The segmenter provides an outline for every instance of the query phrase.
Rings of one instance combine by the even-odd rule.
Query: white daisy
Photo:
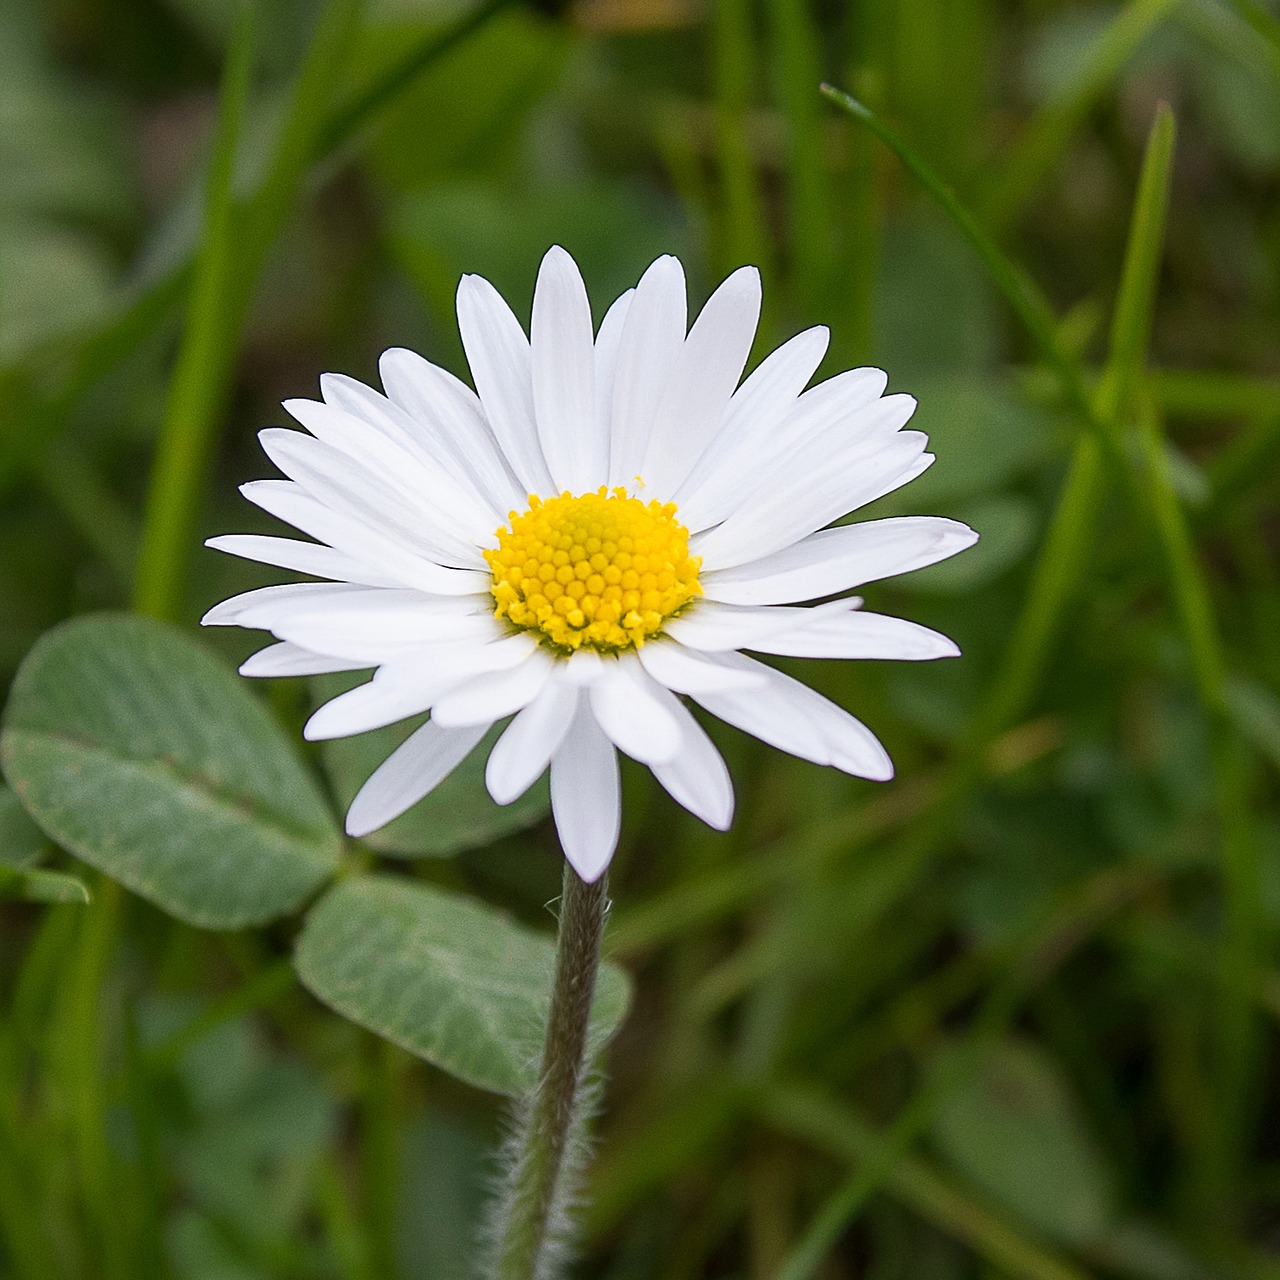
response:
[[[243,485],[247,498],[316,541],[231,534],[208,546],[325,580],[251,590],[215,606],[202,621],[268,630],[278,639],[242,665],[245,676],[295,676],[375,667],[372,679],[319,708],[304,729],[310,740],[354,735],[430,710],[430,718],[374,772],[351,804],[346,830],[359,837],[389,822],[446,778],[497,721],[512,717],[487,760],[486,785],[499,805],[517,799],[550,766],[553,814],[566,856],[583,880],[596,880],[612,858],[620,826],[618,749],[649,767],[676,800],[715,828],[729,827],[734,795],[725,762],[680,695],[779,749],[868,779],[889,779],[893,764],[872,732],[833,702],[740,650],[812,658],[932,659],[958,654],[949,638],[906,620],[861,611],[858,598],[803,604],[939,561],[973,544],[974,531],[941,517],[892,518],[832,527],[833,521],[912,480],[932,462],[923,433],[903,430],[916,405],[909,395],[885,395],[885,373],[857,368],[805,390],[827,348],[828,330],[814,327],[777,348],[739,385],[761,311],[759,273],[749,266],[730,275],[687,329],[684,270],[674,257],[660,257],[609,310],[596,333],[577,265],[557,246],[541,262],[528,336],[495,288],[479,276],[463,277],[456,297],[460,331],[477,391],[408,350],[390,349],[380,361],[384,395],[340,374],[321,377],[322,400],[285,403],[305,432],[273,428],[259,434],[266,453],[288,478]]]

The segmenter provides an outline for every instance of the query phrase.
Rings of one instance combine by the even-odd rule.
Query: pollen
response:
[[[567,492],[546,500],[531,495],[527,511],[510,513],[509,526],[497,530],[498,548],[484,553],[491,571],[496,616],[532,633],[549,648],[565,654],[586,646],[611,653],[639,646],[662,631],[664,623],[701,594],[699,579],[700,559],[689,555],[689,532],[676,517],[676,504],[641,500],[603,486],[595,492],[574,496]]]

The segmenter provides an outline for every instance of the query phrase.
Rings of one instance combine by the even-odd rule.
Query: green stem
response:
[[[589,1019],[596,980],[607,897],[605,876],[591,885],[583,882],[566,862],[564,875],[553,989],[539,1082],[517,1139],[510,1191],[499,1211],[495,1280],[548,1280],[564,1241],[564,1207],[572,1189],[575,1149],[587,1117],[579,1094],[587,1068]]]
[[[66,1068],[71,1102],[80,1185],[91,1223],[95,1229],[102,1276],[115,1280],[129,1274],[128,1248],[118,1200],[119,1181],[106,1136],[106,1100],[102,1067],[103,1055],[102,996],[105,977],[124,902],[123,890],[116,882],[99,875],[94,890],[94,899],[81,918],[81,931],[66,991],[65,1036]]]
[[[720,0],[713,6],[712,47],[715,106],[716,157],[720,183],[719,269],[726,274],[744,263],[754,263],[764,271],[768,270],[764,213],[762,209],[747,122],[752,102],[752,77],[755,61],[751,6],[747,0]]]
[[[134,604],[141,613],[172,620],[180,614],[200,492],[213,452],[218,420],[228,386],[239,316],[234,303],[243,246],[237,244],[235,210],[232,192],[235,152],[247,101],[255,45],[256,7],[244,6],[224,74],[213,154],[206,186],[205,235],[193,279],[187,327],[177,361],[153,467],[135,579]]]

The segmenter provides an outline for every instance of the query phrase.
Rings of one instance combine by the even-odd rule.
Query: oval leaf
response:
[[[23,808],[16,795],[7,787],[0,784],[0,868],[24,870],[33,866],[40,860],[45,848],[45,836]]]
[[[532,1088],[549,1005],[554,955],[553,938],[523,927],[490,907],[432,886],[394,876],[360,876],[335,885],[310,913],[299,941],[295,962],[301,981],[321,1000],[352,1020],[479,1088],[517,1096]],[[601,965],[593,1016],[593,1038],[598,1046],[622,1022],[629,999],[628,979],[615,965]]]
[[[1114,1180],[1101,1152],[1092,1140],[1073,1096],[1054,1062],[1030,1043],[1012,1040],[995,1045],[985,1063],[946,1091],[935,1115],[935,1140],[953,1163],[993,1197],[1051,1239],[1083,1248],[1101,1239],[1114,1222],[1117,1209]],[[945,1051],[938,1067],[945,1070]]]
[[[0,744],[6,775],[28,811],[53,840],[158,906],[190,924],[224,930],[264,922],[295,908],[330,875],[340,854],[341,840],[320,792],[300,763],[289,740],[237,679],[203,648],[172,627],[134,616],[98,615],[70,621],[43,636],[26,658],[13,685]]]

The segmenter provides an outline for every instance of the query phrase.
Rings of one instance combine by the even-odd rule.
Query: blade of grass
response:
[[[249,239],[242,250],[244,264],[239,274],[238,319],[242,319],[263,262],[292,211],[308,168],[323,152],[323,142],[334,94],[350,61],[366,0],[328,0],[321,12],[291,92],[285,120],[276,141],[271,170],[243,211],[243,230]]]
[[[1266,44],[1269,50],[1271,63],[1277,74],[1280,74],[1280,20],[1262,4],[1257,0],[1227,0],[1242,20],[1248,24]]]
[[[1219,1124],[1213,1127],[1214,1141],[1205,1175],[1221,1212],[1230,1213],[1236,1205],[1248,1120],[1248,1098],[1257,1058],[1254,1004],[1261,973],[1261,873],[1248,804],[1244,759],[1235,734],[1226,689],[1226,665],[1208,586],[1169,470],[1168,455],[1156,413],[1140,414],[1139,431],[1149,493],[1176,616],[1190,656],[1197,695],[1211,722],[1210,752],[1223,858],[1222,871],[1226,913],[1225,935],[1221,958],[1226,996],[1220,1001],[1216,1036]],[[1147,209],[1147,239],[1162,240],[1174,140],[1174,120],[1166,108],[1157,118],[1138,203]],[[1139,356],[1128,359],[1136,372]]]
[[[1280,22],[1261,6],[1246,0],[1228,0],[1225,4],[1217,0],[1186,0],[1178,9],[1178,17],[1183,25],[1207,44],[1243,67],[1259,75],[1280,74]]]
[[[968,1196],[919,1157],[901,1154],[889,1164],[885,1176],[885,1191],[940,1230],[967,1245],[1002,1273],[1023,1280],[1087,1280],[1087,1274],[1031,1239]],[[756,1114],[766,1123],[842,1161],[858,1166],[877,1160],[885,1139],[853,1109],[836,1103],[815,1088],[801,1084],[774,1084],[755,1095]]]
[[[1028,709],[1046,668],[1065,611],[1082,577],[1102,492],[1101,450],[1104,446],[1132,487],[1132,476],[1120,445],[1119,412],[1129,395],[1128,382],[1146,338],[1155,295],[1160,240],[1147,232],[1153,216],[1147,205],[1167,182],[1168,156],[1148,145],[1124,266],[1107,370],[1093,394],[1051,327],[1051,313],[1036,290],[994,244],[944,184],[870,110],[843,93],[824,86],[824,92],[889,145],[956,222],[984,262],[1058,376],[1069,399],[1094,426],[1093,434],[1080,435],[1040,554],[1006,647],[1000,676],[976,714],[930,804],[890,856],[904,893],[939,847],[982,778],[987,744]]]
[[[165,1203],[163,1162],[161,1153],[160,1120],[157,1113],[155,1084],[148,1074],[140,1041],[136,1010],[131,1008],[126,1011],[123,1042],[125,1063],[125,1077],[130,1086],[129,1109],[133,1120],[137,1168],[135,1209],[138,1225],[133,1247],[134,1266],[144,1275],[162,1280],[168,1273],[163,1238],[163,1223]]]
[[[396,1253],[396,1213],[398,1198],[400,1160],[398,1134],[401,1128],[400,1073],[403,1051],[388,1041],[367,1035],[361,1065],[362,1077],[361,1110],[362,1126],[363,1220],[367,1237],[365,1251],[379,1280],[394,1280],[398,1272]]]
[[[985,743],[1027,709],[1043,676],[1058,628],[1088,560],[1088,547],[1101,497],[1101,465],[1095,436],[1080,436],[1045,544],[1034,566],[1031,586],[1014,626],[999,680],[977,714],[933,803],[913,829],[888,853],[889,863],[896,873],[897,897],[906,892],[942,842],[955,817],[981,778]],[[1098,417],[1116,425],[1144,366],[1163,243],[1163,227],[1172,163],[1174,130],[1171,113],[1159,112],[1145,155],[1111,330],[1108,364],[1090,409]],[[869,1175],[839,1188],[812,1228],[795,1263],[794,1280],[809,1273],[834,1233],[864,1202],[875,1180]],[[983,1026],[998,1026],[1011,1006],[1005,995],[989,1003]],[[903,1117],[903,1133],[919,1122],[924,1110]],[[891,1160],[881,1170],[889,1178],[895,1166]]]
[[[720,183],[720,223],[718,239],[719,274],[726,274],[745,263],[753,263],[765,271],[766,244],[765,223],[745,121],[752,104],[752,72],[755,62],[751,7],[747,0],[722,0],[714,6],[712,21],[712,49],[715,108],[716,157]]]
[[[999,681],[977,721],[973,736],[984,741],[1003,728],[1027,708],[1042,675],[1059,622],[1082,571],[1101,493],[1100,460],[1093,442],[1083,437],[1077,444],[1065,484],[1026,601],[1013,632]],[[1174,128],[1172,114],[1163,108],[1157,115],[1143,161],[1110,333],[1108,361],[1092,403],[1096,417],[1117,424],[1144,368],[1157,290],[1173,156]]]
[[[967,1074],[977,1069],[992,1046],[1004,1035],[1025,997],[1120,907],[1149,885],[1153,876],[1149,870],[1109,869],[1088,878],[1065,894],[1011,946],[1004,947],[983,966],[1001,976],[943,1070],[934,1072],[926,1085],[904,1107],[873,1158],[860,1162],[860,1167],[830,1195],[791,1252],[774,1280],[811,1280],[834,1245],[861,1210],[890,1177],[892,1168],[931,1121],[939,1103]]]
[[[1225,911],[1224,934],[1220,958],[1223,978],[1213,1039],[1218,1112],[1201,1173],[1211,1219],[1225,1227],[1240,1211],[1239,1185],[1250,1128],[1250,1097],[1258,1063],[1256,996],[1262,974],[1262,874],[1249,805],[1246,764],[1227,698],[1225,661],[1207,583],[1170,476],[1158,417],[1153,412],[1143,416],[1140,433],[1153,506],[1162,532],[1161,545],[1174,586],[1174,610],[1190,657],[1197,694],[1210,720],[1210,764],[1218,818]]]
[[[1056,316],[1036,284],[1021,267],[1006,256],[972,213],[930,167],[903,139],[860,101],[826,83],[820,88],[825,97],[864,125],[889,148],[950,217],[978,255],[995,284],[1013,308],[1047,365],[1056,375],[1066,399],[1096,438],[1136,507],[1142,510],[1115,420],[1097,412],[1082,371],[1058,337]]]
[[[986,703],[980,707],[932,806],[905,840],[901,865],[910,870],[929,857],[982,775],[983,746],[1026,709],[1043,674],[1058,626],[1087,561],[1087,547],[1101,495],[1100,451],[1105,452],[1139,512],[1147,514],[1125,454],[1119,427],[1120,414],[1129,397],[1128,383],[1149,333],[1161,239],[1150,230],[1163,227],[1163,207],[1152,209],[1151,201],[1166,199],[1172,151],[1172,117],[1165,109],[1159,115],[1144,162],[1112,331],[1109,367],[1096,391],[1091,393],[1080,369],[1055,333],[1052,313],[1032,281],[1002,253],[973,216],[930,168],[864,105],[840,91],[824,85],[823,93],[877,135],[901,160],[957,224],[1015,310],[1047,363],[1057,376],[1066,397],[1092,431],[1080,438],[1025,600],[1013,628],[999,679]]]
[[[67,368],[47,387],[28,397],[31,403],[21,404],[7,395],[2,405],[9,424],[0,435],[0,490],[17,480],[42,449],[64,429],[71,410],[96,381],[135,350],[141,341],[170,316],[188,292],[198,245],[192,244],[177,252],[177,262],[159,278],[140,284],[105,325],[91,332],[63,358]],[[442,31],[427,38],[375,78],[357,98],[332,113],[314,137],[308,159],[318,165],[351,140],[427,70],[516,0],[488,0]],[[237,209],[243,210],[252,200],[237,200]]]
[[[178,356],[155,457],[136,572],[134,603],[138,611],[169,620],[179,615],[201,486],[214,450],[215,424],[225,402],[237,320],[234,298],[242,254],[232,196],[236,149],[242,126],[256,47],[257,7],[246,3],[241,9],[225,67],[205,199],[204,237],[195,267],[185,335]]]
[[[1170,369],[1152,371],[1150,377],[1151,390],[1167,413],[1178,416],[1227,417],[1232,416],[1271,417],[1280,414],[1280,380],[1227,372]]]
[[[188,321],[157,446],[135,586],[135,606],[142,612],[171,620],[181,613],[203,483],[216,446],[218,423],[229,395],[238,340],[261,267],[294,202],[301,181],[316,144],[339,71],[348,54],[364,0],[329,0],[320,16],[293,89],[268,176],[246,208],[237,207],[233,197],[234,155],[246,104],[254,41],[254,7],[246,7],[229,55],[206,197],[205,235],[194,276]]]
[[[323,1232],[330,1245],[341,1280],[385,1280],[386,1273],[380,1272],[366,1253],[365,1239],[352,1198],[347,1187],[341,1162],[336,1152],[323,1155],[316,1171],[316,1203]]]
[[[518,0],[483,0],[450,26],[425,36],[380,73],[374,80],[337,109],[317,136],[313,159],[318,160],[331,154],[353,138],[410,87],[422,73],[498,15],[516,4]]]
[[[789,263],[800,299],[812,306],[819,304],[830,284],[833,240],[828,180],[822,152],[822,126],[820,105],[812,90],[821,75],[813,23],[807,0],[767,0],[766,8],[772,38],[774,91],[787,125],[787,163],[786,167]]]
[[[1074,76],[1034,115],[1024,129],[981,205],[986,223],[1000,232],[1010,229],[1026,209],[1052,169],[1061,160],[1086,117],[1148,37],[1180,0],[1130,0],[1098,35],[1084,55]]]
[[[832,333],[840,349],[848,353],[851,363],[866,363],[871,353],[875,284],[879,262],[881,229],[877,196],[876,163],[873,138],[866,130],[855,128],[848,130],[846,174],[837,180],[838,224],[842,229],[842,243],[838,270],[843,283],[847,335],[841,343],[838,333]],[[851,28],[849,82],[860,97],[876,102],[882,75],[880,67],[885,57],[884,16],[871,0],[857,0],[848,7]]]
[[[66,1273],[53,1249],[49,1238],[41,1228],[40,1206],[33,1197],[31,1182],[24,1174],[22,1155],[5,1115],[0,1111],[0,1234],[3,1238],[6,1263],[12,1267],[12,1280],[60,1280]]]
[[[134,1274],[129,1226],[121,1209],[123,1178],[107,1140],[107,1110],[103,1079],[103,985],[113,942],[125,904],[123,891],[116,882],[99,876],[91,904],[82,908],[82,923],[65,979],[58,1043],[53,1046],[69,1103],[77,1173],[88,1219],[95,1233],[89,1252],[98,1258],[104,1280],[129,1280]]]

